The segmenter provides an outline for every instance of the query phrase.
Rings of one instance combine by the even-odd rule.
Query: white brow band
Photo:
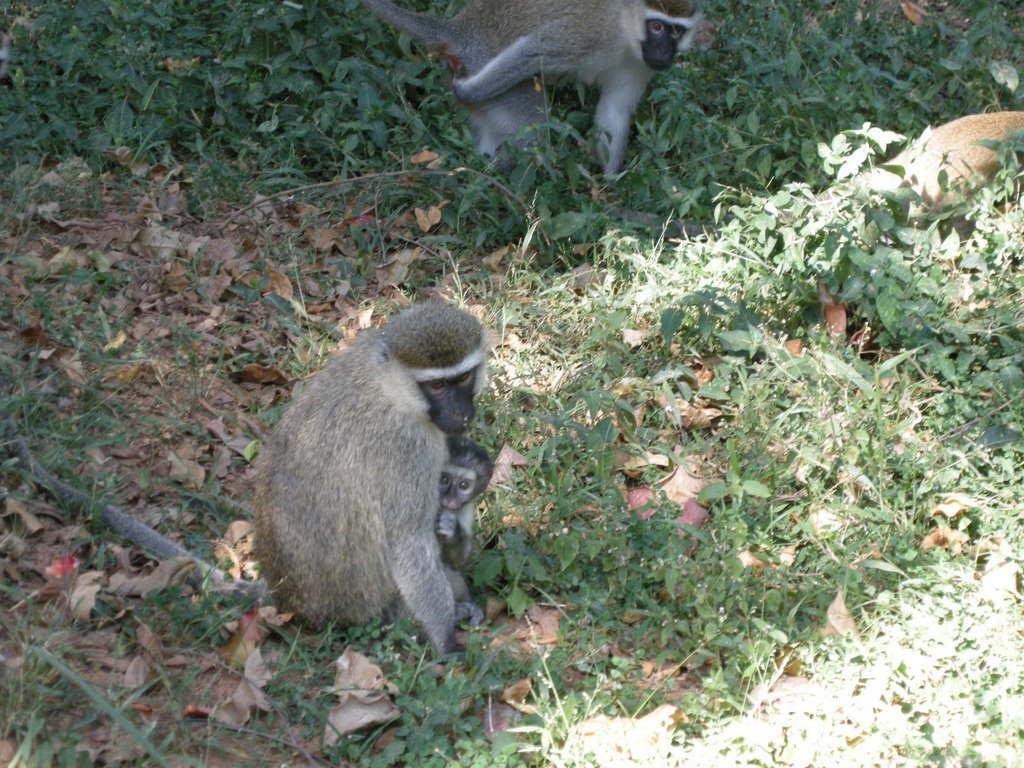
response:
[[[421,382],[454,378],[474,369],[483,363],[486,357],[486,347],[482,346],[462,360],[459,365],[442,368],[413,369],[413,377],[417,382]]]

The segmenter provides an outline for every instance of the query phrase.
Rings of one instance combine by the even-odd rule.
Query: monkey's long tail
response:
[[[414,12],[404,9],[387,0],[362,0],[363,4],[386,23],[415,39],[429,49],[437,49],[448,45],[451,41],[452,24],[451,20],[434,17],[426,14]]]
[[[267,597],[268,589],[263,581],[252,582],[231,580],[220,570],[205,563],[198,557],[126,513],[110,505],[100,505],[99,520],[113,532],[134,543],[147,542],[142,546],[161,556],[185,558],[194,563],[202,578],[209,580],[217,592],[233,592],[255,600],[261,600]],[[38,464],[25,440],[16,430],[10,418],[2,422],[2,431],[14,455],[21,461],[27,474],[49,489],[58,501],[84,514],[91,512],[94,502],[83,493],[68,485]]]

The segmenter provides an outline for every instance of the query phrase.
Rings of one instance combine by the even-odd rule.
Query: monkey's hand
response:
[[[468,621],[471,626],[478,626],[483,622],[485,615],[482,609],[474,603],[470,601],[459,601],[455,603],[455,612],[457,620],[462,621]]]
[[[442,510],[438,516],[436,528],[436,534],[441,538],[448,542],[454,542],[456,538],[456,534],[458,527],[458,520],[455,512],[448,510]]]

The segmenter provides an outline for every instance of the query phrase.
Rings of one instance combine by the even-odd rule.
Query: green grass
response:
[[[53,557],[75,554],[83,571],[124,572],[126,553],[90,519],[56,508],[8,462],[1,467],[7,505],[0,526],[0,754],[14,765],[82,765],[90,761],[281,764],[312,755],[356,765],[577,765],[597,760],[576,737],[594,716],[636,717],[670,702],[680,713],[658,764],[1010,765],[1022,762],[1022,615],[1014,570],[1021,561],[1024,472],[1024,211],[1006,200],[1020,194],[1021,172],[1012,166],[969,206],[974,230],[960,235],[944,217],[911,228],[897,200],[861,195],[835,182],[836,170],[861,148],[888,155],[865,124],[909,134],[968,112],[1021,108],[1024,17],[1011,1],[949,3],[913,26],[895,3],[706,3],[716,42],[654,80],[636,118],[624,175],[613,184],[599,177],[592,155],[593,90],[557,88],[549,144],[519,153],[505,172],[474,155],[464,116],[452,107],[446,68],[347,1],[154,3],[19,4],[0,16],[14,31],[12,82],[0,88],[0,367],[3,405],[45,465],[99,502],[115,502],[208,558],[252,491],[246,446],[274,423],[299,385],[372,309],[375,322],[409,300],[436,292],[477,309],[496,337],[492,376],[473,436],[494,453],[506,445],[526,458],[510,480],[487,493],[469,573],[476,595],[498,601],[498,619],[469,634],[466,665],[438,667],[409,624],[340,628],[269,627],[260,647],[274,674],[265,691],[274,707],[238,729],[183,714],[222,701],[236,679],[217,654],[244,605],[180,586],[129,599],[103,588],[87,621],[40,592]],[[347,645],[371,658],[395,686],[401,717],[320,751],[336,658]],[[698,530],[679,523],[680,504],[657,492],[649,520],[627,509],[629,490],[660,484],[680,465],[708,479],[698,499],[711,516]],[[482,721],[512,684],[531,682],[513,730],[488,738]],[[711,234],[688,240],[625,220],[622,210],[715,225]],[[832,337],[822,319],[819,284],[845,305],[851,338]],[[167,256],[140,247],[139,233],[153,225],[181,234],[186,245]],[[838,593],[849,607],[860,638],[821,635]],[[330,184],[273,200],[272,215],[232,214],[261,195],[332,180]],[[292,388],[246,380],[246,365],[270,366],[294,381]],[[206,470],[191,488],[170,470],[171,451]],[[957,550],[922,546],[940,524],[962,540]],[[150,664],[144,686],[128,688],[123,671],[138,656]],[[951,520],[932,513],[953,493],[969,499]],[[442,221],[424,233],[413,213],[435,205]],[[185,196],[187,214],[159,206],[167,191]],[[440,173],[413,158],[425,148],[441,155]],[[537,623],[558,618],[557,636],[538,641]],[[289,278],[291,299],[272,291],[279,274]],[[684,406],[708,416],[689,425]]]

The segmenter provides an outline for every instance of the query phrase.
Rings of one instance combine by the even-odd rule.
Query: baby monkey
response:
[[[464,579],[458,571],[467,561],[473,546],[472,538],[475,519],[474,499],[486,489],[493,472],[493,463],[484,449],[473,441],[463,437],[449,436],[447,442],[449,456],[439,478],[440,505],[436,526],[436,531],[441,550],[441,558],[447,569],[456,602],[457,618],[469,620],[474,627],[483,620],[483,611],[471,601]]]
[[[475,519],[475,507],[471,502],[486,489],[493,471],[493,465],[485,450],[473,441],[463,437],[449,436],[447,440],[449,456],[440,478],[440,507],[436,530],[441,545],[443,561],[452,568],[460,568],[465,564],[472,549],[472,532]]]

